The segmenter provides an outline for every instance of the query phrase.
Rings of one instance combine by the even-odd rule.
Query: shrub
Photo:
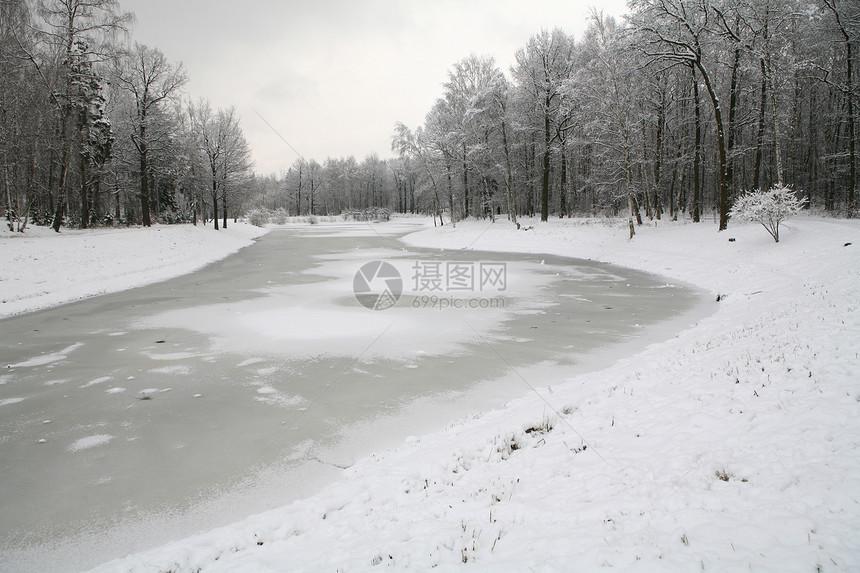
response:
[[[247,218],[249,223],[254,226],[263,227],[269,222],[270,214],[267,210],[263,209],[254,209],[247,214]]]
[[[729,214],[733,218],[758,222],[764,227],[777,243],[779,242],[779,226],[781,222],[798,213],[805,203],[807,199],[798,199],[795,194],[788,186],[778,185],[766,191],[755,190],[744,194],[736,199]]]

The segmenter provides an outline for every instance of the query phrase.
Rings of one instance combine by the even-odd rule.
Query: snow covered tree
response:
[[[226,229],[228,197],[232,194],[236,199],[236,192],[248,182],[251,166],[250,149],[241,129],[235,107],[213,110],[209,101],[201,98],[197,103],[189,103],[188,108],[200,153],[204,156],[207,169],[207,177],[211,195],[214,230],[219,230],[219,201],[222,207],[220,211]]]
[[[78,147],[89,139],[90,121],[81,121],[81,110],[93,104],[83,92],[93,87],[87,76],[93,65],[110,59],[118,53],[112,43],[133,20],[133,13],[122,12],[118,0],[44,0],[37,3],[37,12],[44,23],[36,35],[47,50],[46,57],[40,61],[35,53],[29,54],[29,58],[37,68],[39,77],[50,87],[58,125],[60,155],[53,228],[59,232],[72,190],[73,157],[82,151]],[[78,173],[78,185],[83,209],[82,222],[86,223],[88,210],[86,173]]]
[[[531,38],[525,48],[518,50],[515,56],[516,64],[512,69],[512,74],[516,83],[528,96],[535,119],[533,126],[536,132],[542,133],[543,143],[541,165],[541,221],[547,221],[549,210],[550,164],[551,148],[556,139],[563,83],[573,74],[575,40],[560,29],[555,29],[551,33],[545,30]]]
[[[400,156],[414,158],[423,168],[431,184],[434,199],[432,211],[434,216],[434,227],[435,225],[435,217],[439,215],[440,225],[444,225],[442,218],[442,206],[439,195],[438,187],[433,172],[433,151],[428,143],[423,130],[420,126],[413,132],[403,123],[396,122],[391,146],[392,151],[396,151]]]
[[[160,50],[137,44],[116,75],[119,87],[131,95],[134,104],[133,131],[132,140],[138,155],[142,220],[144,226],[151,226],[150,206],[151,202],[150,177],[150,155],[152,146],[158,137],[166,137],[167,133],[162,133],[157,136],[149,129],[158,110],[169,98],[176,96],[187,80],[182,64],[171,64]]]
[[[730,216],[745,220],[759,222],[773,238],[775,242],[779,242],[779,224],[797,213],[806,204],[806,199],[798,199],[793,191],[787,186],[778,185],[767,191],[756,190],[745,194],[736,199],[730,211]]]
[[[634,24],[641,37],[642,51],[651,61],[665,65],[684,64],[693,66],[702,80],[712,103],[717,147],[719,192],[718,207],[720,220],[719,229],[725,230],[728,223],[728,205],[731,185],[728,163],[728,134],[717,84],[720,59],[725,56],[726,41],[726,27],[720,27],[719,22],[725,22],[726,18],[711,0],[704,0],[695,3],[684,0],[635,0],[631,5],[636,9]]]

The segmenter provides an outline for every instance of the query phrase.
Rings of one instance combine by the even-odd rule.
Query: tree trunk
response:
[[[648,156],[647,149],[648,145],[647,136],[647,132],[644,117],[641,121],[642,141],[642,162],[640,170],[641,175],[643,196],[645,207],[645,215],[649,220],[653,220],[654,216],[652,211],[651,188],[649,177]]]
[[[760,62],[761,83],[760,88],[760,106],[758,112],[758,122],[756,146],[756,151],[754,167],[754,183],[753,188],[758,190],[762,189],[763,148],[764,144],[765,121],[767,92],[767,77],[765,60],[761,57]]]
[[[849,174],[848,197],[849,207],[853,208],[855,201],[856,175],[856,154],[855,131],[854,104],[852,69],[852,45],[846,33],[845,35],[846,45],[847,85],[848,99],[847,106],[849,145]]]
[[[218,219],[219,215],[218,208],[218,200],[217,177],[217,169],[213,162],[212,169],[212,189],[211,193],[213,204],[213,213],[214,229],[219,231],[219,226]]]
[[[715,88],[706,69],[701,64],[700,60],[696,60],[696,64],[701,74],[712,103],[716,128],[718,160],[718,181],[719,195],[718,199],[719,219],[719,231],[727,230],[728,220],[730,185],[727,176],[728,163],[727,159],[726,138],[720,101]]]
[[[503,151],[505,159],[505,183],[506,187],[508,216],[515,226],[517,221],[514,196],[513,179],[513,175],[508,144],[506,124],[503,119],[501,126],[501,130],[503,146]]]
[[[148,151],[146,139],[146,128],[145,123],[146,119],[145,114],[140,121],[138,150],[139,150],[140,175],[142,222],[143,226],[151,227],[150,208],[150,196],[148,172]]]
[[[87,229],[90,215],[90,208],[88,194],[88,160],[87,155],[84,151],[88,137],[87,128],[81,127],[79,130],[81,148],[79,153],[80,163],[80,224],[82,229]],[[87,126],[88,119],[86,111],[83,111],[81,120],[82,126]]]
[[[561,154],[560,161],[561,172],[560,177],[559,204],[559,213],[563,215],[567,212],[567,207],[566,203],[567,197],[567,162],[564,143],[562,142],[560,149]]]
[[[661,220],[663,211],[662,198],[662,159],[664,150],[665,112],[665,94],[661,94],[661,100],[658,114],[658,118],[656,134],[656,143],[654,179],[654,213],[657,220]]]
[[[462,144],[463,150],[463,175],[464,197],[464,218],[468,218],[471,212],[470,199],[470,194],[468,180],[467,148],[465,142]]]
[[[694,108],[694,149],[693,172],[693,194],[692,217],[694,222],[700,222],[701,210],[701,182],[700,178],[701,166],[701,114],[698,82],[695,72],[695,67],[691,67],[692,73]]]
[[[549,177],[550,155],[550,117],[549,113],[550,97],[547,93],[545,104],[544,117],[544,148],[543,152],[542,169],[541,204],[541,221],[545,223],[548,219],[549,191]]]

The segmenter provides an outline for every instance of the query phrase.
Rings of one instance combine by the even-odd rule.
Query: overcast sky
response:
[[[138,16],[131,39],[161,49],[169,59],[183,62],[191,79],[185,89],[192,98],[207,97],[217,107],[237,106],[258,174],[281,173],[298,157],[257,115],[264,117],[302,156],[323,162],[327,157],[355,156],[359,161],[373,151],[383,158],[391,157],[390,144],[394,123],[401,120],[411,128],[419,126],[441,91],[451,65],[472,53],[493,56],[503,71],[508,72],[516,51],[541,29],[559,27],[579,38],[585,28],[590,6],[597,4],[607,14],[619,16],[625,12],[625,0],[316,0],[120,0],[122,7]]]

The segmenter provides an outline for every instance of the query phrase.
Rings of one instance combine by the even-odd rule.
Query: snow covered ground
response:
[[[384,566],[399,570],[451,570],[465,565],[480,571],[591,571],[605,567],[635,571],[860,571],[860,222],[800,217],[786,225],[778,245],[757,225],[735,225],[721,234],[710,224],[660,224],[643,227],[629,243],[623,222],[556,220],[517,232],[505,221],[430,228],[406,238],[412,245],[559,254],[611,262],[694,283],[713,292],[717,311],[694,327],[597,372],[571,376],[561,369],[545,380],[523,380],[524,396],[503,408],[450,425],[444,432],[409,439],[402,447],[374,455],[345,470],[343,479],[316,495],[244,521],[100,566],[97,571],[366,571]]]
[[[210,227],[186,225],[155,226],[148,228],[77,230],[63,229],[60,234],[44,227],[28,227],[24,234],[9,232],[5,225],[0,232],[0,318],[53,306],[92,296],[120,291],[160,281],[191,272],[239,250],[268,231],[243,223],[230,223],[227,229],[216,232]]]

